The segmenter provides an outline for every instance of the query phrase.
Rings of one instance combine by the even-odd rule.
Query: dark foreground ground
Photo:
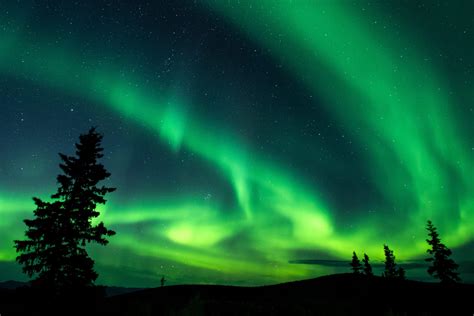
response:
[[[378,277],[369,278],[350,274],[339,274],[308,280],[261,287],[243,287],[200,285],[186,285],[147,289],[101,299],[101,293],[75,294],[70,298],[52,299],[45,293],[32,292],[28,289],[4,289],[0,291],[0,316],[17,315],[171,315],[447,315],[474,315],[474,285],[461,284],[448,286],[443,286],[439,284],[410,281],[388,281]]]

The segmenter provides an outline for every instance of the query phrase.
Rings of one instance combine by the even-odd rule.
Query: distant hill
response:
[[[180,285],[138,290],[105,298],[95,296],[81,297],[74,296],[69,302],[48,302],[48,296],[38,292],[32,294],[24,290],[0,290],[0,312],[2,316],[30,314],[34,312],[38,315],[51,315],[50,308],[55,307],[57,315],[83,314],[116,315],[282,315],[423,315],[474,315],[474,285],[464,284],[442,285],[438,283],[426,283],[414,281],[387,280],[380,277],[369,278],[361,275],[347,274],[338,274],[313,279],[259,287],[246,287],[211,285]],[[35,304],[42,306],[42,314]]]
[[[15,289],[20,287],[27,286],[27,284],[26,282],[22,282],[10,280],[8,281],[0,282],[0,289]]]
[[[132,288],[122,287],[110,286],[106,286],[105,289],[107,297],[111,296],[129,293],[145,289],[143,288]],[[28,282],[23,282],[10,280],[8,281],[0,282],[0,289],[9,289],[7,290],[15,289],[26,286],[28,286]]]
[[[118,295],[135,292],[137,291],[144,290],[144,288],[135,288],[121,287],[111,286],[107,286],[105,290],[106,290],[106,294],[108,297]]]
[[[443,286],[437,283],[426,283],[414,281],[391,281],[378,277],[368,278],[360,275],[348,274],[338,274],[307,280],[260,287],[245,287],[202,285],[184,285],[142,290],[132,293],[111,297],[104,306],[104,312],[110,312],[116,315],[260,315],[264,314],[279,315],[468,315],[474,315],[474,285],[459,284],[450,286]]]

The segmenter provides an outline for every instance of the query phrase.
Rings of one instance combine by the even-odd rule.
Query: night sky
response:
[[[0,2],[0,280],[26,280],[15,260],[14,239],[22,239],[26,227],[21,220],[33,217],[33,195],[46,199],[55,192],[60,152],[71,155],[79,135],[95,125],[104,136],[105,157],[101,160],[112,175],[104,184],[118,188],[101,208],[101,220],[117,233],[106,247],[90,246],[90,254],[96,262],[100,284],[131,286],[157,286],[163,274],[171,284],[194,283],[257,285],[309,278],[331,273],[348,272],[352,250],[369,255],[374,264],[383,262],[383,243],[390,245],[399,263],[407,265],[407,278],[424,280],[429,278],[419,260],[426,257],[426,220],[431,219],[461,267],[461,278],[474,282],[474,20],[472,1],[341,1],[317,0],[87,1],[6,1]],[[298,260],[310,260],[312,264],[297,264]]]

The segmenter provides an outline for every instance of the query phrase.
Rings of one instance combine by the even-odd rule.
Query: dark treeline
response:
[[[459,274],[457,271],[458,265],[450,257],[453,252],[442,243],[436,228],[430,220],[428,219],[426,229],[428,232],[429,239],[426,240],[430,248],[426,250],[430,257],[424,260],[431,263],[427,270],[428,273],[435,278],[439,279],[441,283],[455,283],[461,281]],[[393,251],[387,245],[383,245],[385,258],[384,265],[384,271],[381,276],[388,279],[405,279],[405,270],[401,267],[397,265]],[[353,251],[352,261],[351,261],[350,265],[354,274],[364,274],[368,276],[373,276],[372,268],[370,264],[368,255],[364,253],[363,268],[359,260],[355,251]]]

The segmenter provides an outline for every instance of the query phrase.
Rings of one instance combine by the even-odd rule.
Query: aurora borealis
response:
[[[171,283],[268,284],[345,271],[332,266],[292,264],[293,260],[349,260],[353,250],[367,253],[375,263],[383,259],[383,243],[389,244],[402,264],[425,257],[425,222],[431,219],[461,265],[474,259],[474,237],[474,21],[470,13],[474,8],[467,1],[450,3],[414,1],[391,2],[305,1],[140,1],[9,1],[0,3],[0,212],[0,279],[22,279],[11,240],[20,239],[25,229],[22,219],[30,217],[34,208],[31,196],[46,197],[54,191],[60,152],[70,154],[78,135],[95,125],[103,135],[106,154],[103,163],[112,175],[108,185],[118,187],[102,210],[101,220],[117,233],[106,248],[90,247],[99,275],[99,283],[132,286],[156,286],[163,274]],[[407,272],[407,277],[423,279],[423,269]],[[473,272],[465,267],[460,277],[474,281]]]

